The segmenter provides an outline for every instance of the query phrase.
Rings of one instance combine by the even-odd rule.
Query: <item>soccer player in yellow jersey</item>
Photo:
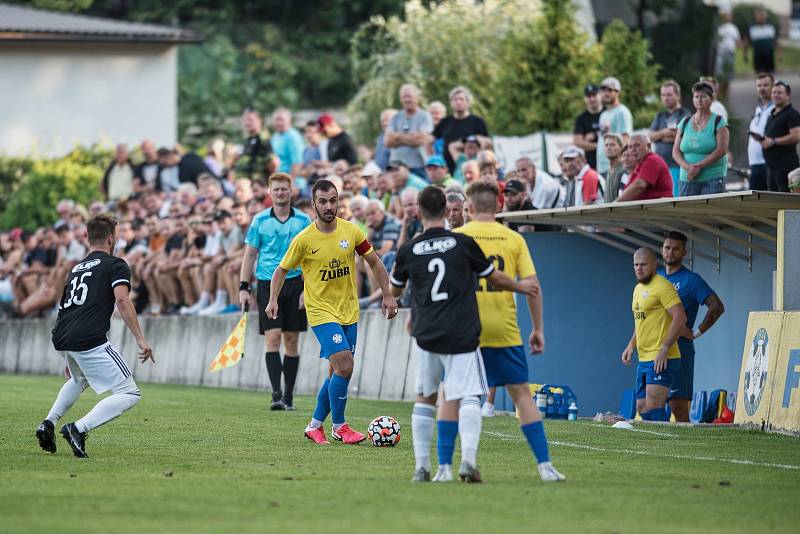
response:
[[[496,288],[482,279],[476,293],[481,324],[480,346],[489,387],[505,386],[519,413],[520,427],[537,461],[540,478],[546,482],[564,481],[565,477],[554,468],[550,460],[547,440],[541,416],[532,398],[528,382],[528,372],[526,355],[518,326],[514,293]],[[526,243],[522,236],[499,223],[495,219],[499,189],[495,182],[477,181],[469,185],[468,191],[470,222],[454,231],[466,234],[475,240],[488,259],[494,262],[495,267],[513,279],[533,280],[538,284],[535,268]],[[527,301],[533,324],[533,331],[529,340],[531,352],[537,354],[544,350],[541,288],[536,297],[528,296]]]
[[[300,265],[304,280],[304,300],[308,321],[321,346],[320,357],[330,360],[329,372],[318,394],[317,405],[312,419],[305,431],[306,437],[319,445],[329,445],[322,426],[328,414],[332,412],[333,438],[348,444],[359,443],[365,439],[365,435],[350,428],[346,423],[344,415],[348,393],[349,381],[353,370],[359,309],[355,280],[355,254],[359,254],[370,267],[382,291],[382,312],[390,320],[397,314],[398,306],[390,291],[387,271],[363,233],[355,224],[336,217],[338,206],[338,192],[332,181],[321,179],[312,187],[312,203],[317,216],[313,224],[309,225],[294,238],[274,274],[270,286],[270,296],[266,311],[267,316],[274,319],[278,312],[278,298],[288,272]]]
[[[668,421],[665,407],[670,387],[678,378],[681,355],[676,341],[686,322],[685,311],[678,294],[673,286],[667,279],[656,273],[657,265],[657,257],[654,251],[648,248],[640,248],[635,253],[633,259],[635,274],[638,282],[633,292],[632,308],[635,325],[633,336],[622,354],[622,362],[626,365],[630,365],[634,349],[638,352],[639,361],[636,373],[636,387],[637,409],[644,420]]]

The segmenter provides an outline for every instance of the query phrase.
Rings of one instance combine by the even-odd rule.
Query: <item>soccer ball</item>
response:
[[[368,431],[368,437],[371,443],[377,447],[392,447],[399,443],[401,436],[400,424],[391,416],[378,416],[369,424]]]

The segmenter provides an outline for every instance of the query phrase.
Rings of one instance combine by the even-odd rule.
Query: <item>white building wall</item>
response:
[[[15,43],[0,43],[0,154],[54,156],[62,155],[78,144],[102,143],[109,145],[119,142],[136,144],[146,137],[153,139],[158,146],[175,144],[176,138],[177,108],[177,49],[174,45],[86,43],[75,44]]]

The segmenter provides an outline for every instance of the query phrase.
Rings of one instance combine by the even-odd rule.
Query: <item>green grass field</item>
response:
[[[800,439],[727,428],[680,428],[639,424],[640,432],[618,430],[590,421],[546,423],[554,464],[569,477],[565,484],[541,484],[514,418],[504,416],[485,421],[478,461],[486,484],[410,484],[413,467],[409,404],[352,399],[348,407],[350,424],[363,430],[374,415],[395,415],[403,429],[402,442],[395,449],[379,449],[368,445],[316,447],[301,436],[314,402],[310,397],[297,399],[297,412],[267,412],[265,393],[142,384],[143,399],[134,410],[92,433],[86,441],[90,459],[76,459],[59,435],[58,452],[51,456],[38,449],[33,430],[48,410],[61,382],[60,378],[0,375],[0,532],[340,532],[641,532],[797,532],[800,516]],[[73,409],[72,420],[86,412],[98,399],[89,389]]]

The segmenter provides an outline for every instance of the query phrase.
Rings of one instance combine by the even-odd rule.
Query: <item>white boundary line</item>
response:
[[[650,430],[646,430],[637,428],[631,428],[629,429],[622,429],[625,430],[643,433],[660,436],[671,437],[677,437],[677,435],[663,432],[658,432]],[[610,425],[598,424],[590,424],[589,426],[601,428],[619,430]]]
[[[760,462],[741,459],[731,459],[703,456],[696,456],[656,453],[647,451],[623,449],[614,449],[554,440],[548,440],[551,445],[595,451],[596,452],[605,452],[631,454],[646,456],[657,456],[663,458],[685,459],[699,461],[706,461],[735,464],[740,465],[748,465],[764,467],[770,467],[789,470],[800,470],[800,465]],[[483,431],[483,434],[494,436],[507,440],[520,441],[521,437],[490,431]]]

